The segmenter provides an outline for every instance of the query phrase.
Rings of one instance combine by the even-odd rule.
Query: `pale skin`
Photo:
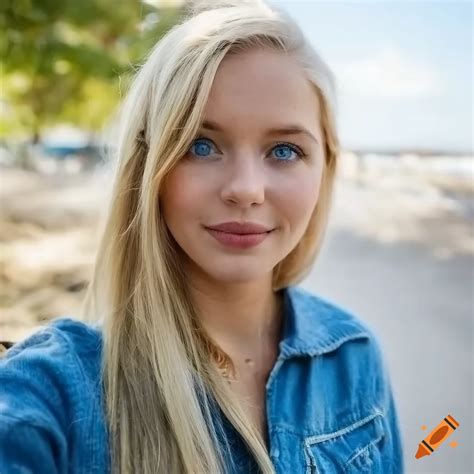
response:
[[[256,49],[223,59],[218,69],[205,110],[203,123],[210,120],[219,126],[220,131],[202,129],[185,156],[167,177],[159,199],[168,228],[186,256],[185,266],[192,298],[202,323],[207,332],[232,359],[235,367],[237,380],[230,386],[248,402],[250,414],[266,443],[268,438],[265,407],[266,391],[265,386],[278,354],[283,326],[281,294],[272,290],[272,270],[297,245],[304,233],[318,199],[324,164],[324,152],[318,100],[316,93],[293,58],[283,53],[265,49]],[[274,230],[262,243],[244,250],[227,247],[215,239],[204,227],[228,221],[253,221]],[[268,129],[299,126],[309,133],[268,135]],[[298,147],[307,156],[300,158],[288,145]]]

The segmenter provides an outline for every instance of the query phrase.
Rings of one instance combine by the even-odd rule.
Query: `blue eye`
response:
[[[275,145],[272,151],[277,150],[285,150],[287,153],[280,153],[274,156],[277,156],[276,161],[281,162],[294,162],[299,160],[306,156],[304,152],[298,147],[288,143],[282,142]],[[190,148],[191,153],[195,156],[199,158],[204,158],[208,156],[208,153],[212,153],[212,146],[209,144],[213,142],[212,141],[203,137],[198,137],[200,138],[195,139],[193,143]],[[292,151],[295,155],[296,153],[296,158],[290,156]],[[288,154],[288,150],[290,153]]]
[[[283,160],[278,160],[276,161],[281,161],[290,162],[297,161],[303,158],[305,155],[301,149],[300,148],[290,144],[286,143],[279,143],[272,149],[275,150],[282,149],[286,149],[286,151],[290,150],[289,151],[294,153],[298,156],[295,158],[291,158],[291,153],[289,159],[287,154],[285,159],[285,153],[284,155],[280,154],[279,158],[284,158]]]
[[[207,142],[209,142],[209,140],[201,138],[199,138],[195,140],[191,146],[190,150],[192,150],[194,146],[198,154],[196,156],[202,157],[203,155],[199,154],[201,153],[205,154],[209,152],[210,146]],[[197,153],[192,153],[195,154]]]

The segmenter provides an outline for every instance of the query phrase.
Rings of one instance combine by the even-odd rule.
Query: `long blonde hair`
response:
[[[304,235],[296,247],[273,270],[273,291],[302,281],[310,270],[320,249],[327,224],[339,147],[336,131],[335,81],[332,72],[314,50],[293,20],[284,12],[257,0],[192,2],[182,22],[174,27],[157,43],[138,72],[122,105],[115,177],[109,207],[92,279],[84,303],[84,315],[87,320],[100,319],[103,325],[102,375],[113,473],[225,473],[225,464],[222,427],[212,415],[218,406],[242,437],[263,473],[268,474],[275,472],[264,442],[213,362],[212,355],[224,353],[206,334],[200,324],[190,300],[186,279],[180,266],[181,252],[169,233],[160,210],[159,196],[163,180],[188,149],[197,132],[217,68],[225,56],[256,47],[272,48],[295,57],[319,98],[324,142],[325,162],[319,198]]]

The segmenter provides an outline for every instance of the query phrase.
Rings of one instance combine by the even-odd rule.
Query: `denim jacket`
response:
[[[284,326],[278,357],[266,383],[266,406],[270,456],[277,474],[384,473],[404,473],[403,454],[396,407],[385,361],[377,338],[370,328],[355,315],[301,287],[291,286],[284,289]],[[100,375],[102,343],[100,324],[91,325],[69,318],[58,318],[28,338],[12,346],[0,360],[0,470],[2,474],[26,473],[43,474],[66,473],[95,474],[109,472],[109,454]],[[227,425],[230,440],[242,462],[239,474],[257,472],[250,454],[228,420],[223,420]]]

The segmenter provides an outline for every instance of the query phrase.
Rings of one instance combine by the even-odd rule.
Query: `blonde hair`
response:
[[[169,233],[161,212],[158,196],[164,179],[188,149],[197,132],[216,71],[225,56],[258,47],[267,47],[294,56],[319,97],[325,161],[319,199],[303,237],[291,252],[274,268],[272,284],[274,291],[299,282],[308,274],[321,246],[327,224],[339,146],[336,133],[335,112],[335,80],[330,70],[311,46],[297,25],[286,13],[259,1],[217,1],[191,3],[182,23],[175,26],[158,42],[137,74],[122,105],[116,170],[110,204],[93,275],[84,304],[84,314],[87,320],[101,319],[103,326],[102,375],[113,472],[128,473],[225,473],[225,437],[221,425],[212,414],[219,407],[242,437],[263,473],[268,474],[275,472],[264,442],[212,360],[212,355],[224,353],[207,335],[200,325],[187,290],[186,278],[180,265],[181,251]]]

